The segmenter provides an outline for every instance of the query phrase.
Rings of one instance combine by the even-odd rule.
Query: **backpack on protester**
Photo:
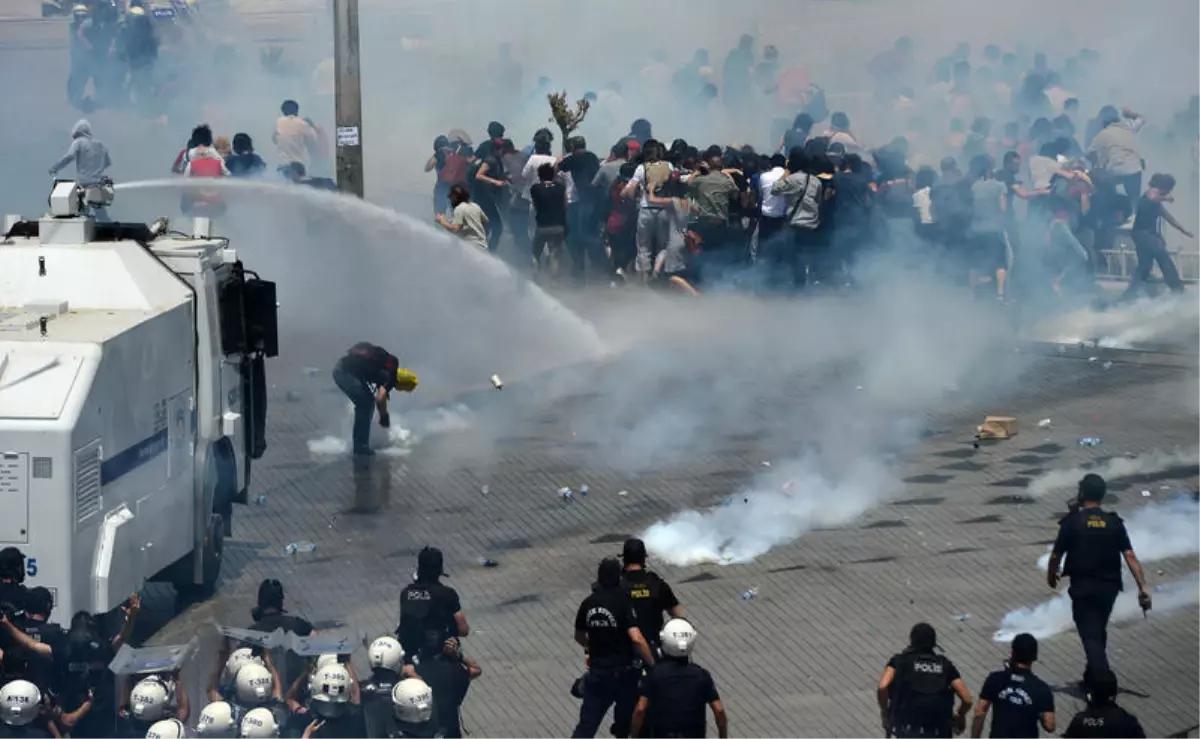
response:
[[[805,173],[806,178],[803,191],[798,195],[796,203],[792,207],[788,215],[788,225],[793,228],[808,230],[816,230],[821,225],[821,206],[823,199],[824,185],[819,177]]]
[[[906,652],[902,656],[896,671],[893,720],[898,725],[912,724],[921,726],[936,725],[950,721],[953,704],[953,697],[947,677],[948,660],[943,656],[932,653]]]
[[[442,167],[438,173],[438,181],[448,185],[467,185],[470,167],[470,161],[455,148],[448,151]]]

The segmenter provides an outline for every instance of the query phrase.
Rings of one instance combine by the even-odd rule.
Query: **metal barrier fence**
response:
[[[1137,265],[1137,255],[1128,231],[1123,231],[1118,234],[1114,249],[1101,250],[1098,254],[1096,275],[1102,279],[1123,281],[1130,279]],[[1200,252],[1192,250],[1184,250],[1177,248],[1168,248],[1184,282],[1193,283],[1200,281]],[[1161,280],[1161,273],[1156,264],[1151,275]]]

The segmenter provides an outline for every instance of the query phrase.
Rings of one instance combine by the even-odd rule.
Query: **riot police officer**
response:
[[[58,694],[53,660],[56,652],[60,657],[65,653],[66,633],[59,625],[48,621],[53,607],[53,597],[49,590],[43,587],[36,587],[26,593],[24,614],[5,622],[6,636],[15,643],[3,651],[3,672],[7,679],[25,679],[37,686],[43,695]]]
[[[647,554],[644,542],[638,538],[630,538],[624,542],[622,558],[623,564],[621,583],[632,602],[638,627],[651,647],[651,651],[657,653],[659,636],[664,626],[664,611],[674,619],[684,619],[684,612],[671,587],[654,572],[646,568]]]
[[[661,649],[662,658],[647,674],[641,683],[640,694],[632,719],[632,735],[660,737],[703,737],[706,731],[705,706],[710,707],[721,739],[728,737],[727,717],[714,682],[709,671],[689,661],[698,634],[692,625],[683,619],[672,619],[663,628],[658,639]],[[655,709],[652,714],[647,714],[651,706]],[[652,723],[645,723],[649,715]]]
[[[441,739],[441,735],[435,715],[434,694],[431,687],[418,678],[403,681],[394,687],[392,695],[393,721],[389,730],[384,736],[394,739]]]
[[[17,737],[28,738],[57,736],[51,732],[41,692],[29,681],[19,679],[8,682],[0,688],[0,705],[3,709],[0,713],[0,737]]]
[[[392,710],[392,690],[402,680],[412,668],[404,664],[405,652],[399,641],[390,636],[383,636],[373,641],[368,648],[368,662],[372,671],[366,680],[360,682],[361,701],[368,737],[379,737],[387,734]]]
[[[232,705],[225,701],[215,701],[210,703],[202,709],[196,727],[196,734],[207,739],[233,739],[236,735],[242,718],[238,710]]]
[[[1070,513],[1061,520],[1047,570],[1047,584],[1055,590],[1061,577],[1069,577],[1071,581],[1068,593],[1072,602],[1072,615],[1087,659],[1083,681],[1086,686],[1090,676],[1109,669],[1106,652],[1107,626],[1117,595],[1122,591],[1121,562],[1123,558],[1136,583],[1142,608],[1149,609],[1151,598],[1141,566],[1133,550],[1123,520],[1115,513],[1102,510],[1101,503],[1106,494],[1106,481],[1100,476],[1090,472],[1079,481],[1077,500]],[[1060,573],[1064,556],[1066,562]]]
[[[614,559],[604,559],[598,568],[597,587],[579,606],[575,620],[575,639],[588,653],[589,668],[582,681],[582,705],[573,737],[594,737],[609,708],[613,706],[614,724],[612,732],[615,737],[628,737],[641,673],[638,658],[648,667],[655,662],[649,646],[638,627],[631,602],[621,585],[621,564]]]
[[[407,661],[418,652],[427,639],[437,640],[438,644],[451,637],[466,637],[469,633],[469,626],[456,590],[439,582],[444,573],[443,555],[440,549],[426,546],[418,555],[416,581],[403,589],[400,595],[400,615],[396,635],[404,649]]]
[[[966,718],[973,704],[971,696],[954,664],[937,650],[937,631],[928,623],[918,623],[910,630],[910,646],[891,658],[885,667],[877,687],[877,699],[881,712],[881,721],[888,736],[903,737],[948,737],[965,731]],[[959,698],[958,712],[953,712],[955,695]]]
[[[462,652],[459,640],[452,637],[441,642],[427,641],[423,647],[416,668],[417,677],[428,685],[436,697],[434,718],[439,736],[449,739],[462,739],[461,708],[472,681],[482,673],[476,662]]]
[[[1142,738],[1146,736],[1144,729],[1136,717],[1115,703],[1118,690],[1118,682],[1115,674],[1108,670],[1093,672],[1087,690],[1087,707],[1074,716],[1062,736],[1071,739],[1077,738],[1108,737]]]

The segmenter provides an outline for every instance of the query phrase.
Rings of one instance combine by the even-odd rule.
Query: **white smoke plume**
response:
[[[1029,484],[1028,491],[1033,497],[1040,497],[1055,492],[1072,492],[1082,477],[1089,473],[1095,473],[1108,480],[1156,473],[1175,468],[1200,464],[1200,453],[1193,451],[1168,452],[1156,451],[1135,457],[1118,457],[1092,468],[1079,467],[1063,470],[1053,470],[1035,477]]]
[[[712,562],[723,564],[747,563],[777,546],[791,541],[812,529],[843,524],[856,518],[879,502],[882,497],[898,488],[882,464],[865,461],[844,477],[834,480],[823,474],[814,458],[807,457],[780,466],[768,475],[762,476],[751,489],[733,495],[720,506],[704,511],[694,510],[682,511],[665,521],[654,524],[643,535],[649,549],[666,562],[680,566]]]
[[[1018,634],[1028,632],[1040,640],[1073,629],[1070,597],[1065,592],[1032,608],[1022,608],[1011,612],[1004,617],[993,637],[994,641],[1004,643],[1011,642]],[[1200,572],[1189,576],[1155,587],[1152,614],[1165,613],[1197,605],[1200,601]],[[1128,588],[1117,598],[1112,615],[1112,622],[1119,623],[1137,619],[1141,614],[1136,590]]]
[[[1039,329],[1038,334],[1056,343],[1071,344],[1095,341],[1100,348],[1131,349],[1146,343],[1195,332],[1195,327],[1200,318],[1200,304],[1193,295],[1179,295],[1152,299],[1148,298],[1098,311],[1088,308],[1069,313]]]

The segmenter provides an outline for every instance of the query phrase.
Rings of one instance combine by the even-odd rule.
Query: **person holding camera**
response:
[[[1072,615],[1085,652],[1086,664],[1083,680],[1084,685],[1089,684],[1089,677],[1108,671],[1109,665],[1106,653],[1107,627],[1116,598],[1122,590],[1121,562],[1123,558],[1137,585],[1139,603],[1145,612],[1151,608],[1151,597],[1142,568],[1134,552],[1124,523],[1116,513],[1102,510],[1101,504],[1106,494],[1106,481],[1100,476],[1090,472],[1079,481],[1077,501],[1071,506],[1071,512],[1061,520],[1047,570],[1047,585],[1055,590],[1061,577],[1070,577],[1069,593],[1072,603]]]

